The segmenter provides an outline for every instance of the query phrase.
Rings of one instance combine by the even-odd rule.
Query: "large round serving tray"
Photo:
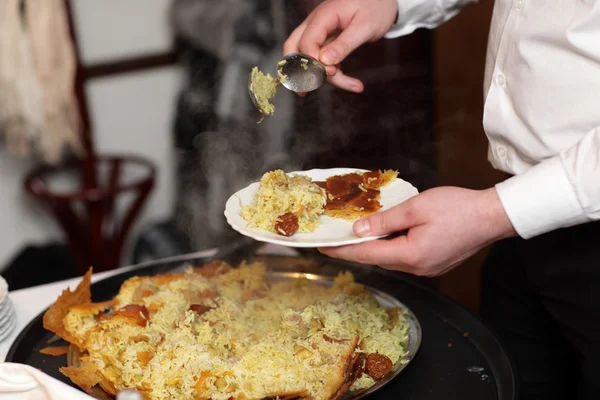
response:
[[[407,354],[395,363],[391,372],[371,387],[356,393],[348,392],[342,396],[341,400],[357,400],[365,397],[384,386],[397,376],[410,362],[415,356],[421,343],[422,337],[421,327],[414,313],[396,298],[380,290],[365,285],[366,289],[370,291],[384,308],[396,307],[402,310],[405,317],[409,325],[409,334],[407,346]],[[333,276],[318,275],[308,273],[289,271],[279,271],[271,269],[268,273],[267,280],[274,283],[289,280],[307,279],[315,283],[330,286],[333,282]],[[81,354],[77,348],[71,345],[67,354],[67,362],[68,366],[78,366]],[[105,400],[112,398],[99,388],[94,388],[93,396],[100,400]]]
[[[92,284],[92,300],[96,302],[110,299],[117,293],[123,281],[133,276],[145,276],[169,272],[178,272],[191,265],[198,266],[214,258],[224,259],[232,263],[237,263],[243,259],[262,261],[273,271],[284,276],[298,274],[322,279],[326,282],[343,270],[351,271],[358,282],[372,289],[380,301],[403,305],[409,312],[412,332],[409,346],[418,354],[405,366],[397,365],[390,379],[355,396],[375,400],[417,399],[422,400],[461,400],[468,398],[483,400],[513,400],[517,398],[515,373],[509,358],[493,333],[473,314],[455,302],[421,285],[409,276],[370,266],[334,260],[325,257],[247,256],[224,257],[218,256],[209,258],[182,260],[150,263],[141,268],[111,277]],[[57,370],[68,363],[66,355],[56,357],[41,355],[38,350],[48,346],[59,346],[68,344],[42,328],[43,313],[32,320],[15,341],[8,353],[6,361],[28,364],[68,384],[74,385]]]

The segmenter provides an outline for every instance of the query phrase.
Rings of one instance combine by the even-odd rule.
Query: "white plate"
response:
[[[9,297],[7,296],[5,300],[1,303],[0,304],[0,316],[4,312],[12,307],[12,302],[11,302]]]
[[[14,318],[15,314],[14,313],[14,308],[10,300],[7,300],[7,307],[4,308],[0,313],[0,329],[6,324],[10,321],[11,318]]]
[[[1,276],[0,277],[0,302],[4,301],[7,296],[8,292],[8,285],[5,279]]]
[[[7,338],[13,331],[15,329],[16,325],[16,318],[12,318],[9,324],[6,324],[0,331],[0,342]]]
[[[12,310],[11,309],[7,309],[7,310],[0,314],[0,327],[7,321],[12,314]]]
[[[360,243],[378,239],[384,236],[360,238],[353,233],[353,223],[342,219],[333,219],[327,216],[320,216],[322,223],[313,233],[298,233],[290,237],[285,237],[274,233],[246,227],[247,221],[241,217],[241,208],[250,204],[259,187],[260,183],[256,182],[237,192],[228,199],[225,209],[225,217],[233,229],[244,235],[259,241],[267,242],[290,247],[303,247],[307,248],[322,247],[332,247]],[[397,178],[389,184],[381,189],[380,202],[382,206],[381,211],[388,209],[418,194],[418,190],[411,184],[401,179]],[[359,171],[364,172],[365,170],[349,168],[335,168],[333,169],[316,169],[289,173],[289,175],[301,174],[310,177],[314,181],[325,181],[327,177]]]
[[[4,332],[7,328],[13,326],[16,320],[16,316],[14,312],[12,311],[11,310],[10,316],[4,321],[0,327],[0,334]]]

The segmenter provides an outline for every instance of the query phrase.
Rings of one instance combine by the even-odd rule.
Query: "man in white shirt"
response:
[[[484,267],[483,278],[482,313],[496,329],[516,362],[522,389],[522,399],[598,399],[600,393],[600,324],[600,224],[593,221],[600,219],[600,0],[496,0],[489,37],[484,86],[485,102],[483,124],[489,143],[489,159],[493,166],[514,176],[492,188],[478,191],[452,187],[442,187],[429,190],[390,210],[356,222],[354,228],[358,236],[387,234],[408,229],[407,235],[350,246],[320,249],[330,256],[428,276],[442,275],[485,246],[496,242]],[[290,36],[284,46],[284,53],[299,51],[318,58],[326,65],[331,84],[358,93],[364,89],[362,82],[344,74],[338,66],[348,54],[366,42],[409,34],[418,28],[434,28],[455,15],[472,0],[326,0],[318,6]]]

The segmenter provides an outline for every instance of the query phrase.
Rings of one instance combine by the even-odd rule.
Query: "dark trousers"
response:
[[[519,379],[520,399],[527,400],[595,400],[600,399],[600,223],[596,222],[551,232],[528,240],[513,238],[495,243],[485,263],[482,275],[482,290],[481,315],[499,336],[516,365]]]

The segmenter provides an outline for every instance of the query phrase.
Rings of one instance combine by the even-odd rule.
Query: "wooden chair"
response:
[[[83,160],[72,161],[62,166],[40,166],[26,176],[25,185],[27,192],[44,203],[52,213],[66,235],[69,249],[81,275],[92,265],[95,272],[110,270],[119,267],[123,249],[132,225],[138,216],[154,185],[157,168],[149,161],[139,156],[128,155],[118,156],[117,155],[88,157]],[[65,176],[79,175],[77,180],[69,179],[68,182],[76,182],[77,186],[73,188],[61,188],[61,178]],[[137,170],[136,176],[132,176],[131,170]],[[131,200],[125,205],[128,196]]]

